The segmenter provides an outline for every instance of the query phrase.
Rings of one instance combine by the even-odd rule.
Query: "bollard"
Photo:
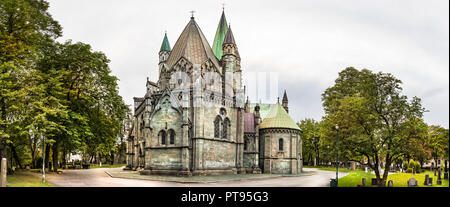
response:
[[[0,178],[1,176],[0,181],[0,187],[6,187],[6,178],[7,170],[6,172],[7,166],[7,162],[6,158],[3,158],[1,161]]]

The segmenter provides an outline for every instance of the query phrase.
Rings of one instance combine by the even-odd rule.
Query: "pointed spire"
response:
[[[228,30],[228,27],[225,15],[223,9],[222,14],[219,23],[218,28],[217,28],[214,40],[212,47],[212,49],[216,57],[220,60],[222,56],[223,52],[222,49],[222,45],[225,38],[226,34]]]
[[[236,44],[233,33],[232,34],[231,26],[229,26],[228,30],[225,37],[223,44]]]
[[[166,51],[170,52],[171,50],[169,42],[167,36],[167,32],[165,32],[165,34],[162,45],[161,44],[160,52],[162,51]]]
[[[286,91],[285,89],[282,101],[284,104],[284,102],[288,102],[288,100]]]

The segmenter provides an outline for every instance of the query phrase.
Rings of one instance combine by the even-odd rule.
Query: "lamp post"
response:
[[[336,132],[336,188],[338,185],[338,131],[339,127],[337,123],[335,126]]]
[[[42,134],[41,136],[42,142],[42,156],[43,158],[42,161],[43,159],[42,164],[42,182],[45,183],[45,138]]]
[[[338,131],[339,127],[337,123],[334,128],[336,131],[336,177],[335,179],[331,179],[330,184],[331,187],[338,187]]]

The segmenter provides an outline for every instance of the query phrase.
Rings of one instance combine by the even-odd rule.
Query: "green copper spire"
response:
[[[222,45],[228,30],[228,27],[224,12],[225,11],[223,11],[215,36],[214,41],[212,47],[212,49],[216,57],[220,60],[222,56],[223,53],[222,49]]]
[[[167,33],[165,33],[165,34],[162,45],[161,44],[160,52],[163,51],[171,51],[170,45],[167,37]]]

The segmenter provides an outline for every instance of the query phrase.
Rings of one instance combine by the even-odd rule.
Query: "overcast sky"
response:
[[[195,18],[210,44],[212,44],[224,2],[227,21],[231,24],[241,57],[241,67],[244,72],[277,72],[279,76],[279,97],[286,88],[289,100],[290,112],[295,121],[307,118],[321,119],[324,114],[321,103],[321,94],[328,87],[332,86],[339,72],[346,67],[352,66],[358,69],[366,68],[376,72],[381,71],[392,74],[403,82],[404,93],[410,98],[417,96],[422,98],[424,107],[430,111],[425,114],[425,121],[430,124],[437,124],[449,128],[449,0],[382,0],[372,1],[350,0],[273,0],[269,1],[253,0],[248,1],[230,0],[177,1],[171,0],[158,1],[138,0],[50,0],[50,14],[63,26],[63,36],[60,41],[71,39],[75,42],[83,42],[92,45],[94,50],[104,52],[111,61],[110,66],[114,75],[119,78],[120,93],[128,104],[132,104],[132,97],[142,97],[145,93],[146,76],[155,82],[158,77],[158,53],[166,30],[172,47],[189,20],[191,10],[196,10]]]

